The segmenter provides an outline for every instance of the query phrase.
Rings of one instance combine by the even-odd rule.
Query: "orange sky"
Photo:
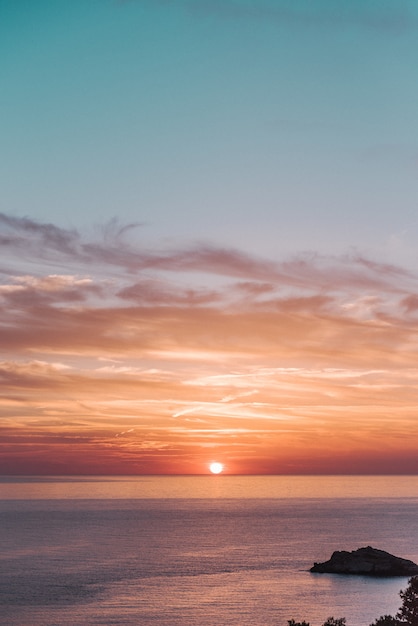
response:
[[[0,221],[4,251],[0,289],[1,328],[0,474],[104,474],[207,473],[209,461],[221,461],[228,473],[318,474],[323,473],[417,473],[418,465],[416,446],[418,438],[417,277],[402,268],[377,263],[356,255],[337,258],[305,255],[279,262],[253,257],[239,251],[198,245],[174,249],[147,247],[134,231],[113,225],[88,239],[76,231],[2,215]]]

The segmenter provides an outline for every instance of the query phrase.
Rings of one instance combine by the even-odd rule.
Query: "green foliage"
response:
[[[399,621],[398,623],[410,626],[418,626],[418,576],[409,579],[409,586],[399,594],[403,602],[396,616]]]
[[[400,626],[400,622],[397,618],[390,615],[385,615],[376,619],[370,626]]]
[[[324,622],[323,626],[345,626],[346,624],[346,619],[344,618],[340,618],[328,617],[326,621]],[[309,622],[304,621],[300,622],[296,622],[293,618],[292,620],[288,620],[288,625],[291,626],[310,626]]]

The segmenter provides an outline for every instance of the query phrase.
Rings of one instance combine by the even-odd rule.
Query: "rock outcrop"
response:
[[[336,551],[332,554],[331,559],[323,563],[315,563],[310,571],[316,573],[327,573],[351,575],[363,575],[381,577],[404,576],[413,576],[418,575],[418,566],[413,561],[398,557],[384,551],[368,546],[356,550],[351,552],[345,551]]]

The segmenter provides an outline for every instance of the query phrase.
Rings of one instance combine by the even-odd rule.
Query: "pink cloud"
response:
[[[418,338],[416,334],[417,276],[406,270],[354,254],[336,258],[305,254],[283,261],[258,258],[240,251],[200,243],[168,250],[156,247],[149,249],[135,241],[134,225],[122,226],[114,221],[89,242],[82,234],[29,220],[0,216],[7,265],[0,288],[1,387],[0,468],[55,471],[69,464],[78,471],[153,472],[197,471],[207,445],[224,452],[237,472],[255,466],[261,471],[337,471],[362,465],[369,454],[378,469],[384,466],[383,450],[398,460],[410,454],[410,443],[416,435],[417,369]],[[385,466],[393,472],[393,460]],[[334,449],[342,452],[340,463]]]
[[[136,224],[123,226],[114,221],[107,224],[98,234],[96,240],[88,241],[78,231],[62,229],[51,224],[42,224],[26,218],[15,218],[0,214],[0,224],[11,260],[21,258],[23,246],[25,260],[47,264],[53,262],[69,265],[74,269],[78,267],[89,268],[87,274],[101,272],[105,266],[110,273],[112,269],[126,272],[126,279],[133,272],[165,272],[179,274],[205,273],[209,275],[238,278],[245,282],[272,284],[278,287],[288,286],[297,289],[312,289],[341,290],[352,288],[399,290],[399,280],[416,283],[417,278],[401,268],[365,259],[360,254],[337,258],[325,257],[315,254],[304,254],[287,261],[279,262],[255,257],[238,250],[222,248],[204,243],[187,246],[181,249],[162,250],[158,249],[149,250],[143,244],[126,239],[127,235],[135,232]]]

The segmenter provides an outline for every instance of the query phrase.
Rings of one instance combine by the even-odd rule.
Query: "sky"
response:
[[[206,474],[210,462],[219,461],[227,474],[416,474],[418,470],[418,269],[417,265],[418,119],[418,4],[410,0],[39,0],[0,0],[0,248],[0,474]]]

